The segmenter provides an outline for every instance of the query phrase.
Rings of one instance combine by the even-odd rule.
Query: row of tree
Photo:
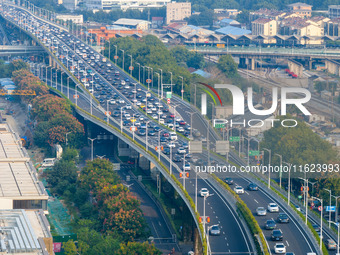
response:
[[[77,246],[73,239],[64,244],[65,255],[81,254],[100,255],[127,255],[131,254],[142,255],[159,255],[162,253],[153,246],[147,243],[137,242],[135,240],[145,240],[149,233],[147,226],[140,207],[140,203],[121,182],[119,176],[114,172],[112,163],[104,159],[96,159],[87,162],[79,175],[76,165],[77,161],[77,151],[74,149],[66,149],[61,160],[56,163],[53,169],[47,171],[47,180],[53,193],[62,197],[70,207],[75,206],[73,228],[78,237]]]
[[[161,78],[163,84],[174,84],[173,88],[173,92],[181,96],[182,80],[180,77],[183,77],[184,89],[185,92],[190,92],[190,84],[193,77],[188,70],[187,67],[200,68],[204,67],[204,60],[201,54],[188,51],[185,47],[176,47],[169,51],[164,44],[156,37],[152,35],[147,35],[138,40],[130,37],[118,38],[114,38],[110,40],[111,45],[106,45],[104,53],[107,57],[109,54],[109,47],[110,49],[110,56],[112,60],[116,54],[115,46],[117,45],[118,65],[122,66],[124,57],[124,68],[127,71],[130,65],[131,65],[129,55],[133,56],[133,61],[132,65],[134,66],[133,75],[138,80],[140,76],[142,83],[147,84],[146,81],[148,78],[153,79],[149,86],[153,85],[156,89]],[[159,79],[157,74],[152,74],[152,70],[161,76]],[[185,97],[189,98],[190,94],[186,93]],[[121,50],[124,50],[124,56],[122,52]]]
[[[12,61],[12,65],[15,65],[17,70],[13,71],[12,78],[18,90],[27,90],[35,92],[36,96],[28,95],[21,95],[21,100],[31,105],[30,117],[35,120],[37,124],[34,133],[34,140],[35,144],[41,147],[49,147],[55,144],[66,144],[66,134],[68,134],[68,142],[73,146],[78,147],[83,144],[84,132],[84,127],[72,114],[70,102],[49,93],[49,89],[46,84],[28,70],[27,64],[20,60]],[[23,69],[17,69],[21,67]]]

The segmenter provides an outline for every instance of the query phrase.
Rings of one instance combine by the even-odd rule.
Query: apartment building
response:
[[[265,18],[261,18],[254,20],[252,23],[252,34],[255,35],[273,36],[277,34],[277,22],[278,21]]]
[[[189,2],[180,2],[178,3],[174,2],[170,2],[172,3],[168,3],[166,7],[166,24],[170,24],[173,21],[180,21],[185,19],[186,18],[191,16],[191,3]]]
[[[329,7],[328,5],[328,10],[329,18],[332,19],[339,18],[340,16],[340,5],[330,5]]]
[[[261,9],[251,12],[250,13],[250,20],[254,21],[255,20],[261,18],[265,18],[273,20],[277,20],[281,19],[285,14],[286,16],[286,12],[270,9]]]
[[[312,7],[314,6],[304,3],[299,2],[295,3],[287,5],[289,11],[303,18],[309,18],[311,17]]]
[[[160,8],[170,3],[171,0],[84,0],[87,9],[92,10],[110,10],[114,8],[119,9],[125,10],[130,9],[137,9],[142,10],[146,8]],[[70,1],[72,0],[67,0]]]

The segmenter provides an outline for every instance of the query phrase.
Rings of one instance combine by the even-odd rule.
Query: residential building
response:
[[[173,21],[180,21],[185,19],[186,18],[191,16],[191,3],[189,2],[178,2],[180,3],[174,2],[170,2],[172,3],[168,3],[166,7],[166,24],[170,24]]]
[[[324,35],[324,28],[310,22],[300,17],[293,17],[295,18],[290,18],[282,20],[280,24],[280,35],[284,35],[309,36],[320,37]]]
[[[332,19],[325,23],[325,29],[324,34],[330,36],[340,36],[340,18],[335,18],[337,19]]]
[[[312,7],[314,6],[304,3],[298,2],[296,3],[295,3],[287,5],[289,11],[300,16],[300,17],[307,18],[311,17]]]
[[[152,17],[151,26],[153,29],[162,28],[162,27],[164,23],[164,18],[162,17]]]
[[[78,24],[82,24],[83,22],[83,15],[74,15],[67,14],[63,15],[57,15],[56,18],[61,20],[66,21],[71,20],[73,23]]]
[[[254,20],[252,23],[252,34],[255,35],[273,36],[277,34],[277,22],[278,21],[265,18],[261,18]]]
[[[327,22],[330,21],[330,18],[322,16],[315,16],[307,20],[307,22],[318,26],[321,28],[324,28],[325,27]]]
[[[96,38],[97,44],[99,44],[104,40],[106,41],[110,39],[110,38],[114,38],[128,36],[136,35],[137,34],[142,35],[143,31],[141,30],[135,29],[131,29],[126,27],[115,25],[111,25],[109,26],[103,26],[99,28],[95,28],[88,29],[90,33],[95,34]]]
[[[114,8],[119,9],[125,10],[130,9],[136,9],[143,10],[146,8],[160,8],[164,6],[172,0],[84,0],[86,7],[91,10],[97,9],[102,10],[110,10]]]
[[[276,10],[272,9],[259,9],[259,10],[252,12],[250,12],[250,20],[255,20],[259,18],[265,18],[273,20],[277,20],[281,19],[285,14],[286,16],[286,12]]]
[[[65,8],[69,10],[74,10],[76,9],[78,4],[78,0],[63,0],[63,3],[62,3]]]
[[[235,17],[240,13],[242,12],[237,9],[214,9],[214,13],[217,14],[223,14],[228,17]]]
[[[150,25],[151,25],[151,22],[144,20],[135,19],[131,19],[121,18],[114,22],[113,24],[116,25],[132,29],[140,30],[144,31],[148,30]]]
[[[340,16],[340,5],[332,5],[328,6],[328,14],[330,19],[332,19],[339,18]]]

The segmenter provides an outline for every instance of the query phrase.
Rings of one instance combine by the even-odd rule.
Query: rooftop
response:
[[[305,3],[297,2],[298,3],[293,3],[286,6],[292,7],[296,7],[300,6],[301,8],[301,6],[306,7],[312,7],[312,5],[309,5]]]
[[[147,22],[147,23],[151,24],[151,23],[145,20],[136,19],[132,19],[123,18],[119,19],[112,24],[123,25],[135,26],[141,23]]]
[[[3,253],[14,253],[18,255],[49,254],[46,247],[45,242],[52,244],[52,237],[50,233],[50,226],[42,210],[36,211],[14,210],[0,210],[0,248]]]
[[[259,18],[255,20],[251,23],[264,24],[265,24],[271,21],[272,21],[272,19],[264,18]]]
[[[232,26],[227,26],[216,30],[215,32],[221,34],[228,35],[242,35],[251,34],[251,31],[249,30],[236,27]]]

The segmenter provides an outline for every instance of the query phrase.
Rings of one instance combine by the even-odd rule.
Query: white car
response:
[[[200,192],[200,196],[202,197],[209,196],[209,190],[206,188],[201,188]]]
[[[183,147],[179,147],[181,148],[178,148],[177,153],[180,154],[185,154],[186,152],[186,151]]]
[[[126,102],[122,99],[120,99],[118,101],[120,104],[124,104]]]
[[[183,165],[183,169],[184,171],[188,171],[191,170],[191,166],[189,162],[188,162]]]
[[[286,252],[286,248],[284,244],[282,243],[276,243],[274,247],[275,254],[285,254]]]
[[[267,212],[265,208],[263,207],[258,207],[256,210],[257,215],[260,216],[266,216]]]
[[[175,148],[176,146],[174,142],[170,142],[168,145],[169,148]]]
[[[235,188],[234,186],[234,190],[236,194],[244,194],[244,188],[240,186],[236,186]]]
[[[279,212],[279,208],[277,204],[275,203],[269,203],[268,206],[268,211],[271,212]]]
[[[126,107],[124,108],[128,109],[132,109],[132,106],[130,105],[126,105]]]

